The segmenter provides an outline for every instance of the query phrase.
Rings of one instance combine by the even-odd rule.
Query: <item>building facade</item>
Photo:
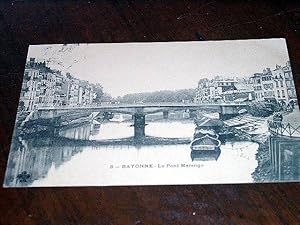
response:
[[[93,85],[86,81],[80,80],[73,77],[68,73],[64,76],[59,70],[53,70],[47,67],[45,62],[40,63],[36,62],[34,58],[31,58],[26,64],[22,86],[20,98],[19,110],[24,111],[31,111],[36,109],[42,106],[53,106],[76,105],[88,105],[92,104],[95,94],[93,91]]]
[[[231,90],[236,90],[235,84],[236,86],[237,82],[235,79],[222,79],[219,77],[211,80],[205,79],[207,78],[201,79],[199,80],[195,98],[194,97],[194,102],[198,103],[205,102],[213,102],[224,101],[223,94],[225,92]]]
[[[266,68],[268,69],[264,69],[263,72],[261,76],[262,92],[264,100],[273,100],[274,98],[274,87],[273,76],[271,71],[270,68]]]
[[[276,69],[272,70],[268,67],[259,73],[255,73],[248,78],[232,79],[221,79],[219,76],[211,80],[205,78],[199,80],[194,101],[197,103],[205,102],[228,101],[237,101],[245,100],[261,102],[262,101],[276,101],[286,105],[293,101],[297,101],[296,89],[295,88],[290,63],[288,62],[283,66],[276,65]]]
[[[25,68],[22,86],[20,98],[20,103],[22,110],[29,111],[36,109],[37,105],[38,92],[39,80],[39,70],[31,68]]]
[[[227,101],[234,102],[240,102],[251,101],[255,99],[255,94],[253,89],[251,85],[249,85],[242,83],[236,83],[235,86],[236,87],[232,90],[223,91],[222,96],[225,102],[229,102]]]
[[[270,101],[275,100],[280,103],[287,105],[291,100],[296,101],[297,99],[295,87],[291,69],[289,61],[286,65],[282,66],[276,65],[275,69],[271,71],[270,67],[264,70],[263,69],[263,73],[256,73],[250,77],[250,82],[252,85],[254,90],[255,96],[256,101]]]
[[[289,62],[284,66],[282,66],[276,65],[276,67],[273,71],[274,87],[274,92],[275,98],[277,101],[282,103],[286,105],[292,100],[293,101],[297,101],[296,88],[295,90],[294,82],[292,74],[291,67]]]
[[[79,81],[78,79],[74,79],[70,81],[70,85],[68,95],[68,104],[71,105],[78,105],[79,103]]]
[[[262,75],[264,74],[260,73],[254,73],[256,74],[252,74],[254,75],[250,77],[250,82],[248,82],[252,85],[254,92],[254,96],[256,101],[264,101],[264,93],[262,83]]]
[[[40,71],[40,76],[39,91],[38,104],[41,105],[45,106],[49,106],[53,105],[54,100],[55,86],[55,77],[51,72],[47,71]]]

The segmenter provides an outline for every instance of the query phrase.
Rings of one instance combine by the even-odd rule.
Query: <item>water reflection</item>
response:
[[[70,160],[73,156],[82,151],[83,147],[69,144],[65,144],[64,141],[57,139],[42,137],[44,138],[26,139],[28,140],[16,139],[13,140],[9,158],[8,162],[8,166],[7,173],[5,179],[4,186],[26,186],[30,184],[35,180],[40,179],[46,177],[51,167],[57,168],[64,163]]]
[[[83,147],[83,151],[76,155],[69,161],[65,163],[58,168],[50,170],[45,178],[37,180],[31,185],[36,186],[61,185],[118,185],[123,184],[132,185],[141,183],[146,184],[163,184],[186,183],[190,184],[205,183],[252,182],[251,174],[257,166],[255,155],[257,144],[249,142],[243,142],[241,143],[230,143],[224,146],[224,154],[221,154],[218,161],[210,161],[192,162],[189,154],[190,152],[189,145],[181,145],[159,146],[145,146],[139,149],[132,146],[121,146],[117,147],[113,146],[87,147]],[[248,157],[241,158],[239,152],[246,145]],[[66,173],[68,177],[66,180]]]
[[[146,130],[146,135],[159,137],[174,138],[188,138],[192,139],[195,129],[195,125],[193,121],[189,120],[184,120],[186,121],[172,121],[156,122],[152,122],[147,125]]]
[[[96,128],[90,124],[59,131],[60,137],[52,138],[18,139],[13,141],[8,170],[5,182],[5,186],[51,186],[56,185],[60,186],[79,185],[128,185],[141,183],[146,184],[162,184],[187,183],[191,184],[204,183],[253,182],[251,175],[257,165],[255,155],[257,151],[258,145],[252,142],[232,142],[221,146],[221,154],[214,156],[191,154],[190,144],[166,145],[147,145],[138,147],[133,145],[95,145],[95,140],[100,141],[107,139],[126,138],[132,136],[134,130],[127,121],[121,123],[105,123]],[[195,129],[193,121],[153,122],[146,127],[146,135],[172,138],[185,137],[191,140]],[[152,168],[135,168],[136,165],[140,166],[152,164]],[[130,168],[120,169],[127,166]]]
[[[89,140],[89,139],[91,135],[92,130],[96,132],[97,132],[97,129],[91,129],[94,127],[90,124],[84,124],[86,125],[78,126],[73,128],[69,128],[61,129],[59,131],[59,136],[71,139],[80,140]],[[100,133],[100,128],[98,130]]]
[[[151,136],[169,138],[192,138],[195,129],[195,125],[193,121],[188,120],[186,121],[157,121],[151,122],[146,126],[145,133],[147,136]],[[132,122],[124,122],[120,123],[116,122],[106,122],[102,124],[100,128],[93,129],[91,134],[89,138],[91,140],[99,140],[116,139],[132,137],[133,135],[133,131]],[[65,135],[66,138],[71,135]],[[88,129],[88,127],[85,128]]]
[[[93,130],[97,130],[97,132],[92,132],[90,136],[89,137],[90,140],[97,140],[116,139],[131,137],[132,136],[133,128],[133,127],[129,126],[132,124],[128,122],[119,123],[113,122],[105,122],[98,128],[93,129]]]

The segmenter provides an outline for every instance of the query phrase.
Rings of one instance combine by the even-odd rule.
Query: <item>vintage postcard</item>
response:
[[[166,185],[240,183],[283,182],[300,181],[300,114],[294,82],[285,39],[255,39],[253,40],[239,40],[192,42],[71,44],[29,45],[17,115],[4,183],[4,187],[77,186]]]

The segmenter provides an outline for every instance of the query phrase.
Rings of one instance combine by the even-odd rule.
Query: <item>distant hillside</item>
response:
[[[144,102],[142,103],[151,102],[176,102],[189,101],[193,101],[193,97],[194,98],[196,93],[196,89],[180,89],[182,90],[171,91],[167,90],[151,92],[128,94],[118,99],[120,102],[125,103],[133,103]]]

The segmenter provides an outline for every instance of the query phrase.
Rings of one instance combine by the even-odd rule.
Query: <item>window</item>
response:
[[[276,87],[279,87],[278,82],[279,81],[275,81],[276,85]]]
[[[282,88],[283,86],[283,81],[281,79],[280,84]]]
[[[272,89],[272,84],[264,84],[264,89],[268,90],[266,89]]]
[[[282,97],[285,98],[285,93],[283,89],[282,92]]]
[[[278,98],[281,98],[280,93],[279,89],[278,91],[277,89],[277,94]]]
[[[285,73],[285,78],[288,79],[290,79],[290,73],[288,72]]]

